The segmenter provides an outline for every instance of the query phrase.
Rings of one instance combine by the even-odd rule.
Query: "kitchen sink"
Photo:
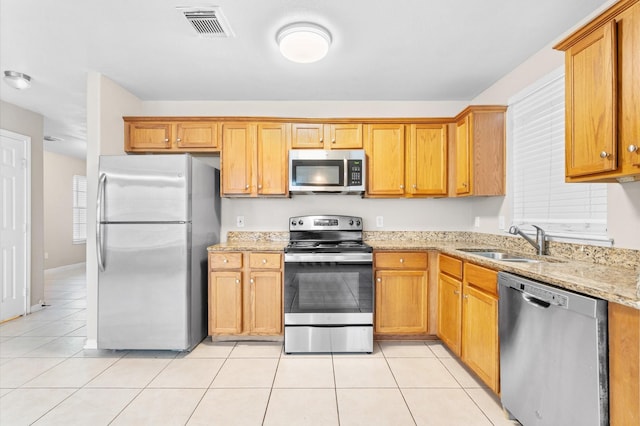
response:
[[[491,259],[500,261],[509,262],[532,263],[538,263],[542,261],[541,259],[529,257],[521,255],[505,252],[501,250],[472,249],[458,249],[461,251]]]

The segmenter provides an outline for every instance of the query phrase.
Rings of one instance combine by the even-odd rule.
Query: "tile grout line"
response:
[[[338,426],[340,426],[341,423],[340,418],[340,407],[337,392],[338,388],[337,387],[337,383],[335,371],[334,356],[333,351],[331,354],[331,362],[332,368],[333,382],[334,396],[336,404],[336,412],[337,416]]]
[[[384,359],[397,387],[408,411],[415,426],[417,424],[416,420],[412,411],[399,384],[387,357],[383,349],[383,345],[379,345]]]
[[[272,395],[275,382],[283,353],[284,347],[281,347],[277,362],[276,367],[269,391],[269,393],[263,415],[261,425],[264,425],[271,400]]]

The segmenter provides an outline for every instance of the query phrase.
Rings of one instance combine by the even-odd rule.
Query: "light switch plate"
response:
[[[474,220],[474,227],[479,228],[480,226],[480,217],[478,216],[476,216]]]
[[[237,221],[236,226],[239,228],[241,228],[245,226],[245,221],[244,216],[237,216]]]
[[[384,226],[383,216],[376,216],[376,227],[381,228]]]

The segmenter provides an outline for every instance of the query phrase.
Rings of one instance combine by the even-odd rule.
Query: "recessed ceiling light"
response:
[[[325,57],[327,53],[332,40],[329,31],[322,27],[316,24],[304,22],[289,24],[278,31],[276,38],[280,51],[284,57],[294,62],[303,63],[310,63],[318,61]]]
[[[19,90],[26,89],[31,86],[31,77],[26,74],[14,71],[8,70],[4,70],[4,81],[12,87]]]

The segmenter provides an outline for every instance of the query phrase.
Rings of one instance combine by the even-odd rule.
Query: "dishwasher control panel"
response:
[[[520,288],[522,291],[548,303],[561,307],[568,307],[568,300],[567,296],[532,285],[524,283],[520,283]]]

